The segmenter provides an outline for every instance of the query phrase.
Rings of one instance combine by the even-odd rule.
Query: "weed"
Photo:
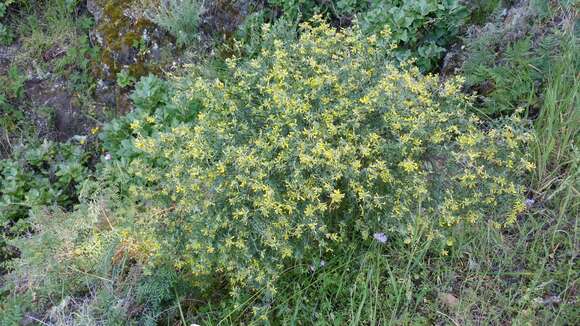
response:
[[[128,87],[135,83],[135,78],[129,74],[128,70],[125,69],[120,71],[117,75],[117,85],[122,88]]]

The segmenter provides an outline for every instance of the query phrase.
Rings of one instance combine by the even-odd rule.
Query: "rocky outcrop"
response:
[[[176,49],[173,40],[145,17],[141,1],[121,0],[87,0],[87,9],[95,19],[96,25],[91,34],[92,41],[101,47],[101,62],[98,72],[100,79],[109,80],[114,80],[117,73],[125,68],[130,75],[136,78],[152,73],[159,73],[162,66],[168,63],[175,54]]]

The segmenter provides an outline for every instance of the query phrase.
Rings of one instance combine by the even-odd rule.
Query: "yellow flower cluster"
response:
[[[461,78],[441,84],[435,75],[422,76],[409,62],[397,67],[389,63],[392,46],[379,35],[368,38],[355,29],[337,31],[318,19],[301,25],[302,32],[298,42],[281,41],[270,29],[265,28],[263,38],[272,40],[259,56],[250,60],[228,60],[229,80],[209,80],[196,76],[182,95],[200,102],[204,108],[193,125],[182,125],[168,132],[135,139],[135,146],[149,157],[143,161],[162,162],[140,170],[155,177],[142,176],[147,180],[155,180],[159,188],[141,187],[134,192],[158,208],[173,207],[157,221],[160,246],[179,268],[197,276],[218,273],[228,275],[233,292],[237,287],[264,286],[274,291],[272,283],[288,259],[303,259],[331,249],[343,240],[359,233],[364,239],[378,230],[399,230],[403,239],[414,239],[414,220],[430,225],[429,239],[440,240],[443,246],[454,245],[447,232],[460,223],[472,224],[485,219],[503,225],[513,224],[523,209],[522,187],[517,178],[531,167],[519,149],[529,137],[510,119],[497,126],[486,125],[470,112],[470,99],[460,93]]]

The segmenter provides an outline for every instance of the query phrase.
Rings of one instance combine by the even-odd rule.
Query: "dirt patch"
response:
[[[94,123],[85,116],[78,105],[78,99],[68,92],[64,80],[30,80],[25,83],[25,90],[26,98],[30,101],[29,106],[33,116],[36,118],[35,124],[40,137],[60,141],[65,141],[75,135],[88,134]]]

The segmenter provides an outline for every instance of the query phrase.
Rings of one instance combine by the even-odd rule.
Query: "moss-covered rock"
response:
[[[138,77],[152,73],[159,73],[162,66],[170,62],[175,54],[175,47],[171,38],[146,18],[140,1],[130,0],[88,0],[87,7],[94,17],[96,22],[95,28],[92,34],[93,38],[101,47],[101,66],[98,72],[100,79],[114,80],[118,72],[124,69],[128,70],[131,76]]]

